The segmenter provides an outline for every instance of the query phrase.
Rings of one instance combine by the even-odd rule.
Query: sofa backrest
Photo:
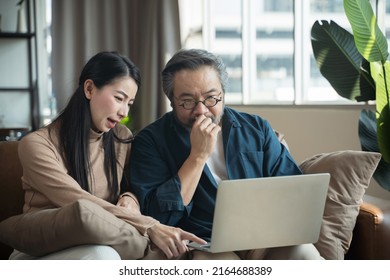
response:
[[[22,169],[18,155],[18,141],[0,141],[0,222],[9,217],[14,215],[21,214],[24,202],[24,192],[22,188],[21,178],[22,176]],[[0,242],[0,259],[8,259],[9,256],[13,249]]]

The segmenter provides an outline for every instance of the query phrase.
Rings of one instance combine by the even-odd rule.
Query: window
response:
[[[322,77],[317,67],[312,51],[310,36],[310,30],[316,20],[333,20],[345,28],[349,28],[349,24],[344,14],[343,0],[213,0],[193,1],[189,0],[180,0],[183,47],[188,48],[205,48],[221,56],[227,66],[230,78],[229,86],[226,95],[226,103],[231,104],[357,104],[342,98],[335,92],[326,79]]]

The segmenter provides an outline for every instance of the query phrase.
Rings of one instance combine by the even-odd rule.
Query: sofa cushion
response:
[[[117,250],[122,259],[139,259],[144,257],[149,245],[149,239],[141,235],[134,227],[115,216],[93,202],[83,199],[61,208],[41,210],[10,217],[0,223],[0,240],[14,248],[20,251],[36,257],[42,256],[57,251],[74,246],[86,244],[96,244],[109,245]]]
[[[352,237],[362,198],[370,182],[372,176],[381,158],[381,153],[345,150],[336,152],[319,154],[307,159],[301,163],[300,167],[305,174],[320,173],[326,172],[331,174],[327,198],[325,206],[320,236],[318,241],[315,245],[324,259],[343,259],[349,248]]]

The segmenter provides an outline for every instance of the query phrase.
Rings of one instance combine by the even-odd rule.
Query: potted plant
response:
[[[382,159],[374,175],[375,180],[384,188],[390,191],[390,109],[389,105],[390,79],[390,63],[387,59],[389,55],[387,41],[379,27],[371,5],[368,0],[344,0],[344,10],[352,29],[352,34],[332,21],[315,21],[311,31],[311,39],[314,56],[321,73],[330,83],[340,96],[360,102],[366,102],[370,100],[376,100],[376,109],[375,113],[369,110],[362,110],[359,120],[359,136],[363,150],[381,152]]]

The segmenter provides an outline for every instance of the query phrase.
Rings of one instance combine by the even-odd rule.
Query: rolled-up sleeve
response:
[[[163,156],[169,154],[161,146],[165,145],[159,145],[149,133],[145,132],[141,132],[136,137],[133,143],[131,152],[129,169],[130,177],[130,191],[134,192],[137,196],[141,206],[141,210],[143,214],[151,216],[163,223],[168,225],[175,226],[184,218],[188,216],[192,208],[192,203],[185,205],[182,200],[180,190],[180,182],[175,165],[169,158]],[[172,165],[168,164],[172,162]]]

